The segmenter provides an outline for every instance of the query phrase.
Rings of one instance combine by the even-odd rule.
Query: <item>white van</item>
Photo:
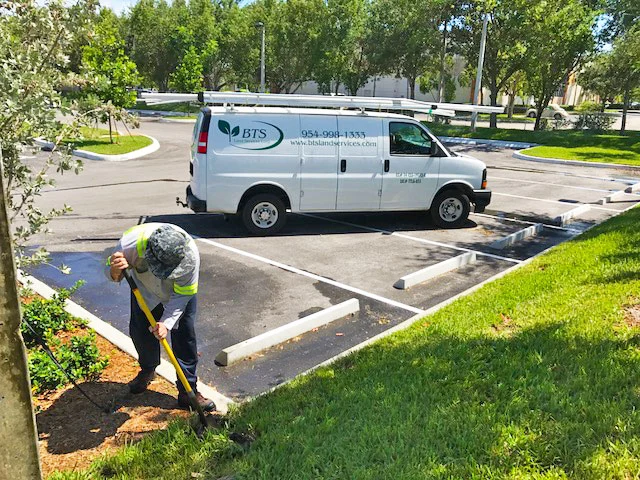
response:
[[[279,231],[285,223],[287,212],[359,212],[429,210],[435,225],[448,228],[459,227],[468,217],[472,203],[476,212],[482,212],[490,202],[492,192],[486,188],[487,172],[485,164],[477,159],[451,152],[422,124],[409,116],[382,112],[335,109],[227,106],[202,108],[194,128],[190,166],[191,180],[187,190],[187,206],[196,212],[212,212],[240,215],[245,226],[254,235],[268,235]]]

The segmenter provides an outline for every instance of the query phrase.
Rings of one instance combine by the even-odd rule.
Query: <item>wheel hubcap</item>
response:
[[[459,199],[455,198],[446,198],[441,204],[439,210],[440,215],[441,219],[447,222],[453,222],[457,220],[461,216],[463,211],[463,207],[462,203]]]
[[[276,223],[278,219],[278,211],[274,205],[268,202],[260,202],[253,208],[251,216],[253,223],[258,227],[263,229],[272,227]]]

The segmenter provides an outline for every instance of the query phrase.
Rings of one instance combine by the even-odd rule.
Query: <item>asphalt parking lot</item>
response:
[[[619,194],[613,203],[599,204],[600,199],[640,181],[640,171],[535,163],[511,158],[512,150],[487,147],[453,146],[486,162],[493,199],[485,214],[472,214],[463,229],[437,230],[425,213],[291,215],[282,233],[270,238],[249,237],[238,221],[227,221],[220,215],[196,215],[174,203],[177,196],[183,197],[188,181],[188,148],[193,125],[144,120],[140,131],[158,138],[162,148],[150,156],[121,163],[86,161],[85,171],[78,176],[66,175],[58,182],[58,188],[42,195],[42,208],[71,204],[75,212],[52,222],[53,235],[34,239],[52,253],[53,264],[65,263],[73,269],[68,277],[47,265],[33,271],[34,276],[54,287],[67,287],[82,278],[86,283],[73,298],[78,304],[127,333],[129,295],[126,286],[111,283],[102,274],[105,253],[113,247],[124,230],[141,221],[164,221],[178,224],[197,237],[201,256],[198,333],[201,361],[198,372],[202,380],[229,397],[239,399],[259,394],[531,257],[640,202],[639,194]],[[360,300],[360,312],[226,367],[217,366],[213,361],[220,350],[351,298]],[[476,253],[476,262],[403,291],[393,287],[398,278],[470,251]],[[499,251],[490,247],[491,243],[539,222],[545,225],[540,233]],[[561,227],[556,218],[586,204],[590,207]]]

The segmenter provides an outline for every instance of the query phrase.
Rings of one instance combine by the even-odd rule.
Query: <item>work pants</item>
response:
[[[197,299],[195,295],[187,304],[181,317],[170,332],[172,349],[185,375],[193,390],[196,391],[197,376],[196,369],[198,358],[195,330],[195,323],[197,311]],[[135,297],[131,293],[131,313],[129,331],[139,357],[139,363],[143,371],[153,371],[160,363],[160,343],[149,330],[150,325],[144,313],[140,308]],[[164,305],[160,304],[151,311],[157,322],[164,312]],[[179,392],[186,391],[179,380],[176,384]]]

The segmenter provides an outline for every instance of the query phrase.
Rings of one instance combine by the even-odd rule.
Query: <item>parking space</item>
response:
[[[259,394],[403,321],[563,241],[639,202],[640,195],[623,194],[610,203],[598,204],[600,199],[640,181],[640,173],[564,165],[536,164],[511,158],[512,151],[478,147],[453,147],[487,162],[493,199],[485,214],[472,214],[464,227],[453,230],[436,229],[425,212],[348,214],[291,214],[283,231],[275,237],[249,237],[239,221],[212,214],[195,215],[175,205],[175,196],[182,196],[189,176],[185,166],[190,132],[180,124],[180,141],[175,138],[174,125],[142,122],[163,144],[164,136],[171,138],[170,148],[140,160],[117,165],[88,162],[87,171],[78,177],[66,177],[64,187],[43,196],[43,206],[75,205],[73,216],[53,221],[55,236],[37,239],[53,253],[53,262],[72,266],[72,276],[65,276],[50,267],[39,267],[33,275],[54,286],[68,286],[80,278],[88,282],[75,296],[80,304],[126,333],[129,295],[124,285],[113,285],[101,274],[103,253],[113,246],[122,231],[141,220],[176,223],[196,237],[202,260],[199,300],[200,377],[228,396],[239,398]],[[352,298],[360,300],[359,312],[227,367],[216,366],[213,361],[219,350]],[[394,287],[399,278],[469,252],[475,253],[475,261],[404,290]],[[535,235],[496,250],[496,242],[540,222],[546,226]],[[556,218],[585,204],[590,207],[559,226]]]

